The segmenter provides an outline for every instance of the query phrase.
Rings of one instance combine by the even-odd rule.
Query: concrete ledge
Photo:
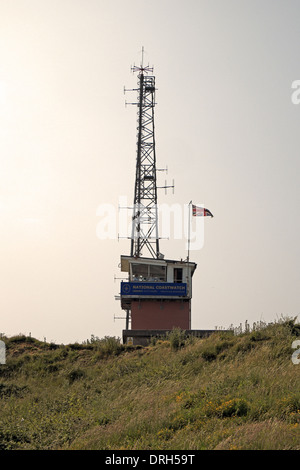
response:
[[[145,345],[149,344],[151,337],[164,337],[173,330],[123,330],[123,344],[125,344],[129,341],[132,345],[141,345],[145,346]],[[210,335],[219,331],[219,330],[184,330],[187,337],[188,336],[194,336],[202,338],[208,337]],[[222,332],[229,332],[232,330],[220,330]]]

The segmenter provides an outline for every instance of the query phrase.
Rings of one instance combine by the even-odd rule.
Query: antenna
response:
[[[126,317],[124,317],[116,316],[114,313],[114,323],[116,319],[118,320],[122,319],[123,321],[125,318],[126,322],[126,329],[129,329],[130,317],[129,310],[126,310]]]
[[[114,282],[116,282],[116,280],[128,280],[128,276],[127,278],[121,277],[116,277],[116,275],[114,275]]]
[[[153,68],[144,65],[144,46],[142,49],[142,60],[140,66],[133,66],[131,70],[138,73],[138,88],[131,90],[124,89],[124,91],[137,91],[137,103],[129,103],[138,107],[137,117],[137,146],[136,169],[132,223],[131,248],[131,256],[142,257],[142,251],[145,247],[153,258],[157,258],[160,256],[159,247],[158,224],[157,193],[155,140],[154,127],[155,87],[155,77],[147,73],[153,73]]]
[[[144,52],[144,45],[142,48],[141,54],[142,52],[142,58],[141,67],[143,67]]]

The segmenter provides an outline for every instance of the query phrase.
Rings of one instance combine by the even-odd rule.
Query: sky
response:
[[[168,174],[160,173],[161,183],[175,181],[175,191],[159,191],[159,203],[185,205],[192,200],[207,207],[215,216],[204,220],[204,246],[191,252],[190,259],[198,264],[193,280],[192,329],[210,329],[260,321],[271,322],[284,317],[297,317],[300,308],[299,181],[300,166],[299,149],[300,105],[294,102],[292,84],[299,79],[300,4],[297,0],[154,0],[150,3],[142,0],[0,0],[0,332],[10,336],[20,333],[58,343],[84,342],[93,335],[121,337],[125,322],[119,301],[120,255],[130,253],[130,240],[121,238],[99,239],[98,230],[102,207],[113,207],[118,218],[120,200],[132,205],[135,172],[137,109],[124,103],[137,97],[122,90],[137,87],[137,76],[131,72],[131,66],[141,62],[141,48],[145,49],[144,62],[154,67],[156,82],[155,131],[157,166],[168,169]],[[186,239],[161,239],[160,248],[167,259],[186,258]]]

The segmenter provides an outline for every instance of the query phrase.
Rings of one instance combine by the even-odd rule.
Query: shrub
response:
[[[9,343],[18,343],[25,342],[26,340],[26,336],[21,334],[14,336],[10,338],[9,339]]]
[[[264,341],[270,339],[270,337],[267,333],[266,331],[262,330],[256,330],[258,331],[253,331],[250,335],[250,341]]]
[[[176,351],[185,345],[185,331],[180,329],[181,328],[174,328],[169,334],[169,339],[171,347],[174,351]]]
[[[77,342],[68,345],[68,348],[73,351],[78,351],[82,350],[93,349],[93,346],[90,344],[81,344]]]
[[[203,351],[202,350],[201,356],[205,361],[210,362],[216,360],[217,356],[217,355],[216,351],[214,347],[209,347],[211,348],[208,348]]]
[[[86,375],[84,371],[81,369],[77,368],[72,370],[67,374],[67,378],[69,382],[69,384],[72,384],[74,381],[82,379]]]
[[[296,321],[297,317],[293,318],[295,319],[291,319],[285,322],[285,324],[288,328],[291,334],[292,335],[296,336],[300,336],[300,324],[296,324]]]
[[[219,354],[230,348],[234,345],[234,342],[232,341],[224,340],[218,343],[217,342],[216,349],[216,353]]]
[[[13,384],[0,383],[0,398],[10,397],[14,396],[18,397],[22,397],[27,389],[27,387],[25,386],[20,386]]]
[[[222,418],[223,417],[240,416],[244,416],[248,414],[249,407],[247,403],[244,399],[233,399],[226,402],[222,403],[220,407],[219,408],[219,412]]]
[[[244,337],[246,338],[241,338],[241,341],[236,344],[233,349],[236,353],[246,353],[255,348],[255,341],[252,341],[247,338],[249,337]]]
[[[300,417],[300,396],[299,394],[297,395],[290,395],[279,400],[277,404],[277,408],[279,412],[282,416],[291,415],[289,414],[297,413]]]
[[[50,364],[46,366],[45,366],[44,370],[48,373],[54,373],[59,371],[59,366],[55,364]]]
[[[120,342],[120,338],[105,336],[104,338],[98,341],[97,342],[96,348],[98,352],[98,358],[100,358],[110,356],[116,356],[120,354],[125,348]]]
[[[218,416],[219,418],[223,418],[237,416],[246,416],[249,410],[249,406],[245,400],[239,398],[235,398],[220,403],[216,402],[210,401],[206,403],[205,409],[207,416]]]

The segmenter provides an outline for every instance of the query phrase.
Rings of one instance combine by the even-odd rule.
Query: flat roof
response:
[[[121,271],[125,272],[129,272],[129,263],[136,262],[136,263],[147,264],[156,264],[160,265],[175,264],[184,266],[189,265],[193,268],[192,271],[192,275],[195,270],[197,266],[197,264],[193,262],[185,260],[179,259],[181,260],[160,259],[141,257],[134,257],[126,255],[121,255]]]

